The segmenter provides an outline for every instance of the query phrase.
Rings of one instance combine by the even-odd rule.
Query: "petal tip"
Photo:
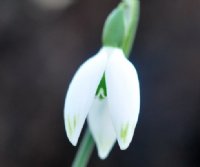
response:
[[[133,130],[131,128],[129,123],[127,123],[121,127],[120,133],[118,137],[118,143],[121,150],[124,150],[128,148],[132,140],[133,136]]]
[[[125,150],[129,147],[130,143],[131,142],[124,142],[126,143],[122,142],[124,141],[118,140],[118,143],[121,150]]]
[[[114,145],[114,143],[110,144],[110,143],[107,145],[101,145],[97,144],[97,150],[99,158],[103,160],[107,158],[109,154],[112,149],[112,148]]]
[[[69,134],[68,130],[67,132],[67,136],[69,140],[73,146],[76,146],[78,141],[78,137],[74,134]]]
[[[75,137],[69,136],[67,135],[69,140],[73,146],[76,146],[78,141],[78,139],[73,138]]]
[[[98,155],[101,160],[103,160],[107,158],[108,157],[108,153],[107,153],[104,151],[99,151],[98,149]]]
[[[65,120],[65,124],[67,136],[69,140],[72,144],[74,146],[78,145],[77,144],[80,133],[79,130],[80,132],[80,128],[78,128],[77,123],[77,117],[75,116],[71,117],[74,119],[70,119],[72,118],[68,115]]]

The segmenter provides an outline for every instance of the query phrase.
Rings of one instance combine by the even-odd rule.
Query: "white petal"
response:
[[[88,60],[82,65],[80,67],[73,78],[69,86],[65,101],[64,112],[65,126],[68,138],[73,145],[76,145],[86,118],[89,111],[91,107],[93,101],[94,101],[96,90],[105,70],[105,68],[107,60],[107,54],[106,54],[104,49],[101,49],[96,55]]]
[[[110,117],[110,115],[108,111],[107,101],[106,99],[102,100],[101,100],[98,98],[96,98],[89,113],[88,117],[88,121],[89,127],[91,131],[93,137],[97,146],[98,154],[101,159],[105,159],[108,155],[114,145],[114,144],[116,141],[116,136],[115,131],[113,127],[112,121]]]
[[[123,150],[127,148],[132,140],[133,135],[136,124],[138,119],[140,104],[140,98],[139,83],[137,73],[134,67],[125,57],[123,53],[120,49],[116,49],[113,53],[109,58],[105,73],[107,89],[107,94],[109,109],[113,123],[115,129],[117,134],[117,138],[120,148]]]

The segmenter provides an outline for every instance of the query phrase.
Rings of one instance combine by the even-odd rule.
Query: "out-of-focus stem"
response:
[[[89,130],[90,129],[87,129],[81,143],[79,147],[79,149],[74,160],[72,164],[72,167],[86,167],[88,163],[90,157],[94,148],[94,141]]]

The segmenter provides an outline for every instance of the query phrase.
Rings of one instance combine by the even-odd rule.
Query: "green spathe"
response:
[[[124,13],[124,7],[125,7],[123,3],[121,3],[117,8],[112,11],[112,12],[108,17],[105,23],[103,31],[103,44],[104,46],[121,47],[123,43],[125,34],[125,30]]]
[[[125,54],[126,57],[128,58],[134,41],[136,32],[137,30],[139,17],[139,13],[140,5],[139,0],[123,0],[111,13],[108,17],[105,23],[103,31],[103,45],[106,46],[117,47],[122,49]]]

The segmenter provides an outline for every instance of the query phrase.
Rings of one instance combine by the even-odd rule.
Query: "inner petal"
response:
[[[91,131],[93,137],[96,143],[99,157],[102,159],[105,159],[108,155],[114,145],[114,144],[116,141],[116,136],[112,123],[108,110],[107,102],[107,98],[101,99],[98,97],[96,97],[90,110],[88,117],[88,121],[89,127]]]

